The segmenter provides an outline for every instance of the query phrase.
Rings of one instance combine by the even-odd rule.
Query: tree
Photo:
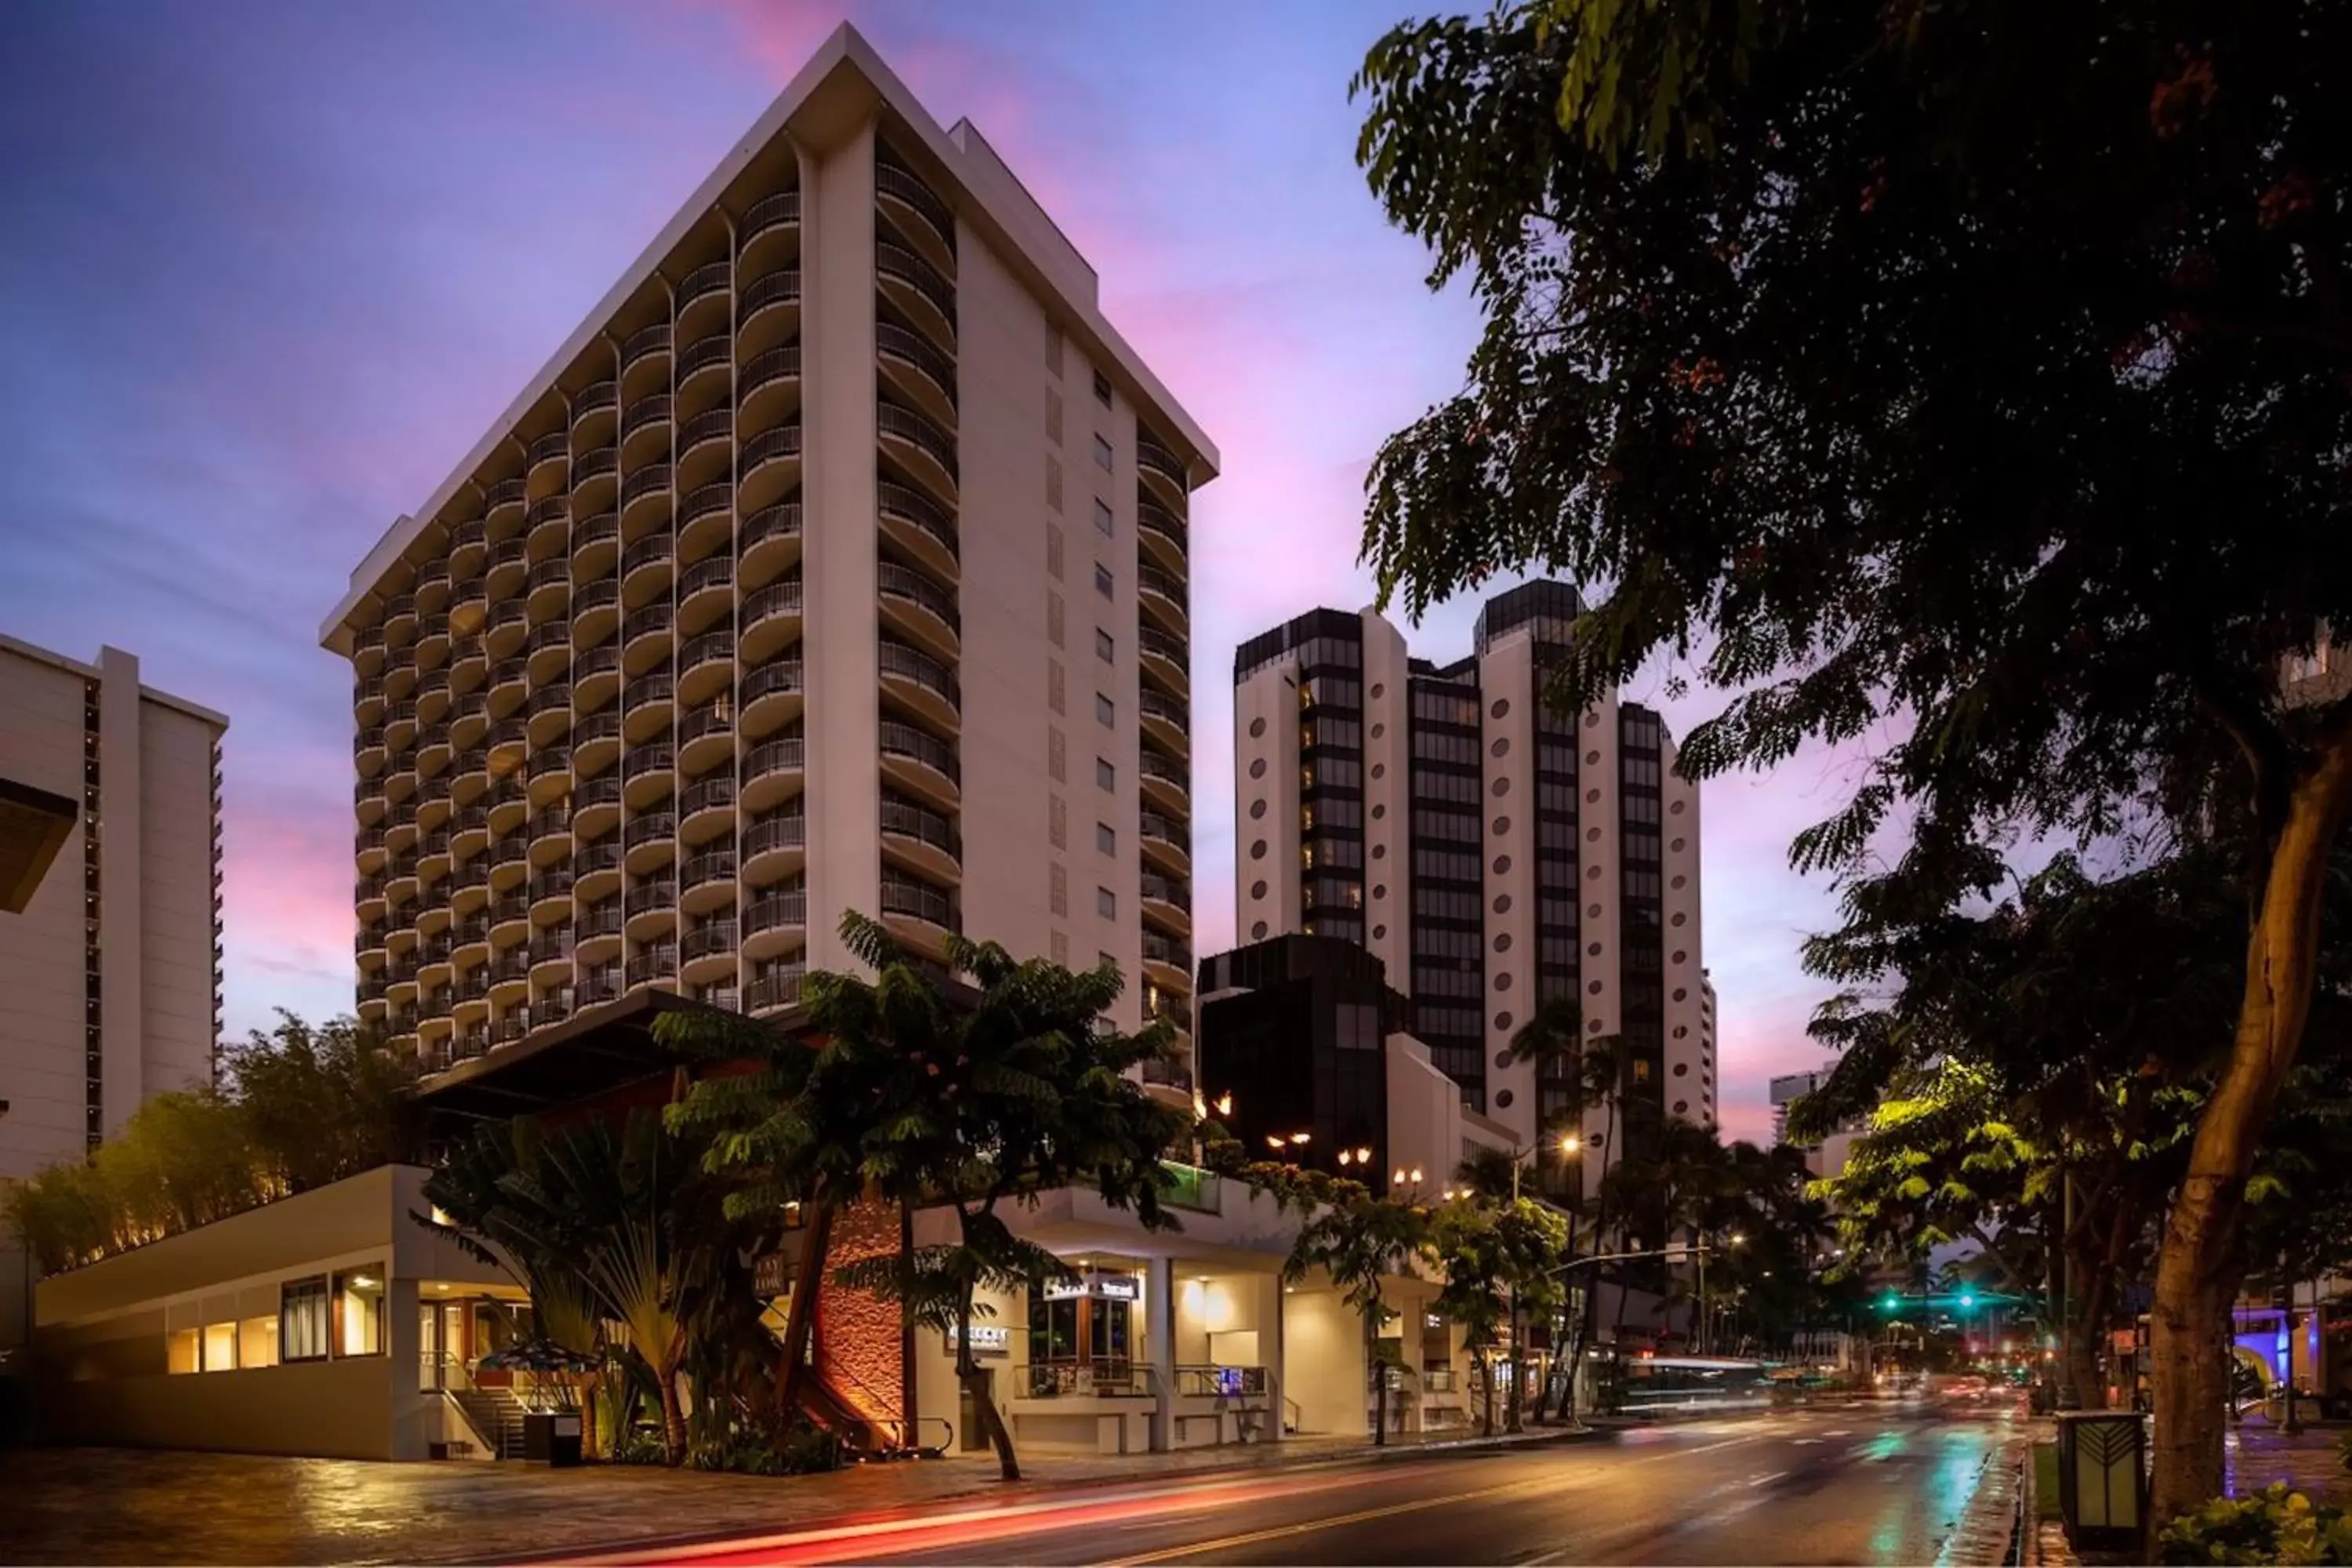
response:
[[[1317,1205],[1301,1227],[1285,1265],[1285,1279],[1296,1283],[1320,1269],[1360,1319],[1368,1374],[1374,1395],[1374,1446],[1385,1445],[1388,1376],[1378,1352],[1380,1329],[1396,1314],[1384,1300],[1385,1280],[1406,1273],[1429,1252],[1432,1222],[1429,1210],[1402,1201],[1375,1195],[1355,1183],[1332,1182],[1308,1193],[1307,1200]]]
[[[1032,1289],[1071,1273],[1050,1251],[1012,1231],[1008,1208],[1036,1204],[1042,1194],[1084,1183],[1150,1231],[1178,1228],[1160,1202],[1166,1153],[1191,1131],[1192,1118],[1149,1097],[1127,1072],[1166,1053],[1166,1024],[1125,1036],[1102,1025],[1125,988],[1114,964],[1077,973],[1043,960],[1016,962],[1000,946],[950,935],[945,960],[952,986],[934,981],[879,923],[850,910],[840,928],[846,947],[877,973],[873,983],[845,974],[811,975],[808,984],[841,1030],[829,1043],[859,1081],[877,1085],[877,1114],[860,1145],[866,1173],[881,1194],[952,1211],[957,1241],[861,1260],[835,1271],[840,1283],[895,1300],[918,1323],[957,1329],[957,1375],[1009,1481],[1021,1476],[1012,1437],[971,1347],[979,1291]]]
[[[1434,1211],[1428,1225],[1428,1255],[1445,1279],[1435,1309],[1459,1328],[1477,1368],[1484,1394],[1483,1431],[1491,1436],[1495,1426],[1493,1349],[1507,1314],[1516,1326],[1520,1311],[1545,1312],[1562,1293],[1559,1284],[1560,1257],[1568,1237],[1565,1219],[1549,1205],[1530,1197],[1493,1198],[1483,1194],[1446,1204]],[[1514,1426],[1519,1398],[1519,1378],[1516,1368],[1511,1398]],[[1513,1352],[1524,1366],[1523,1348],[1514,1340]]]
[[[227,1076],[257,1148],[265,1152],[274,1179],[292,1193],[308,1190],[388,1163],[415,1160],[422,1148],[422,1120],[413,1098],[418,1062],[413,1052],[393,1050],[380,1034],[344,1016],[315,1027],[281,1008],[273,1029],[252,1032],[244,1045],[227,1047],[223,1055]]]
[[[1933,893],[1962,887],[1978,845],[2012,832],[2097,842],[2160,811],[2242,830],[2250,889],[2233,1036],[2168,1219],[2153,1311],[2159,1521],[2221,1489],[2225,1324],[2247,1173],[2305,1029],[2322,867],[2352,804],[2352,708],[2342,674],[2299,680],[2352,611],[2342,458],[2352,436],[2352,300],[2346,280],[2352,15],[2338,7],[2191,3],[2133,13],[1976,0],[1935,6],[1847,0],[1801,9],[1507,0],[1487,18],[1406,23],[1374,45],[1355,84],[1370,100],[1359,154],[1391,220],[1433,247],[1435,285],[1466,271],[1487,322],[1465,388],[1385,445],[1369,474],[1366,551],[1386,599],[1420,610],[1496,573],[1541,564],[1597,594],[1549,694],[1573,710],[1664,656],[1726,697],[1679,752],[1691,777],[1783,762],[1808,742],[1872,749],[1845,807],[1795,840],[1797,865],[1852,871],[1890,834],[1900,875]]]

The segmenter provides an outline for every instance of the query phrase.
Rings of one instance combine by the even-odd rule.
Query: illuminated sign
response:
[[[971,1342],[974,1356],[1003,1356],[1010,1352],[1010,1330],[1004,1326],[975,1323],[971,1329]],[[959,1340],[958,1325],[949,1324],[944,1331],[946,1346],[950,1354],[956,1350]]]
[[[1043,1294],[1046,1300],[1076,1300],[1084,1298],[1127,1301],[1139,1300],[1141,1284],[1133,1275],[1101,1271],[1091,1271],[1074,1278],[1050,1281],[1045,1285]]]

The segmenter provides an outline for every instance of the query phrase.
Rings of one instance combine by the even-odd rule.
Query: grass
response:
[[[2036,1442],[2032,1451],[2037,1519],[2053,1520],[2061,1518],[2060,1481],[2055,1442]]]

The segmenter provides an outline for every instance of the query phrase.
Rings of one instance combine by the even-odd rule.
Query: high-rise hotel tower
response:
[[[1588,1035],[1624,1040],[1624,1100],[1704,1126],[1716,1121],[1714,1024],[1700,942],[1698,792],[1674,773],[1675,747],[1655,712],[1610,696],[1581,715],[1557,714],[1540,701],[1546,672],[1581,607],[1573,588],[1538,581],[1495,596],[1481,610],[1472,654],[1443,667],[1409,656],[1400,632],[1377,614],[1316,609],[1241,645],[1234,665],[1237,936],[1248,942],[1291,931],[1341,936],[1367,944],[1412,1005],[1412,1029],[1473,1107],[1514,1131],[1526,1145],[1558,1136],[1571,1092],[1507,1055],[1513,1036],[1543,1000],[1574,994]],[[1597,1178],[1605,1114],[1587,1111],[1587,1171]]]
[[[354,669],[359,1008],[440,1064],[488,1051],[584,1007],[648,986],[763,1013],[791,1004],[809,966],[846,966],[835,927],[845,909],[878,915],[919,949],[955,930],[1081,966],[1107,954],[1139,980],[1128,1006],[1190,1019],[1189,496],[1218,466],[1209,440],[1099,312],[1095,274],[968,121],[942,132],[854,30],[837,31],[445,482],[367,555],[321,636]]]

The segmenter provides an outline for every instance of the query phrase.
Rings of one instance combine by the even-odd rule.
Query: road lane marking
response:
[[[1749,1480],[1745,1484],[1751,1489],[1759,1488],[1769,1484],[1788,1475],[1790,1471],[1780,1470],[1762,1474]]]
[[[1163,1549],[1157,1552],[1111,1560],[1105,1568],[1133,1568],[1299,1535],[1468,1501],[1521,1492],[1558,1490],[1559,1477],[1548,1476],[1537,1479],[1516,1481],[1472,1490],[1407,1501]],[[1626,1460],[1621,1468],[1689,1458],[1744,1443],[1765,1440],[1764,1433]]]

